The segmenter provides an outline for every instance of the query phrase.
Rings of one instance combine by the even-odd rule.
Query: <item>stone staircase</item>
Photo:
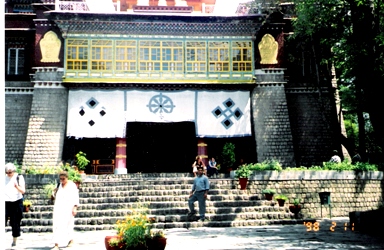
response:
[[[228,227],[251,226],[274,224],[291,224],[302,223],[302,220],[295,220],[293,214],[289,212],[287,203],[284,207],[279,207],[276,201],[266,201],[263,195],[250,190],[239,190],[238,181],[228,178],[222,173],[216,178],[210,178],[210,192],[206,203],[207,207],[206,215],[207,221],[203,222],[191,222],[187,221],[188,205],[188,199],[194,178],[188,174],[178,173],[170,173],[168,174],[137,174],[92,176],[88,175],[84,177],[80,187],[80,205],[75,222],[75,230],[80,231],[105,230],[113,230],[117,220],[123,219],[132,209],[146,204],[148,215],[155,218],[154,228],[185,228],[206,226],[211,227]],[[24,217],[22,221],[22,228],[24,232],[52,232],[52,220],[53,206],[50,200],[46,198],[43,189],[44,184],[27,184],[27,194],[25,198],[32,201],[33,205],[28,213],[24,213]],[[196,201],[195,206],[198,212],[198,205]],[[11,231],[8,225],[5,230]]]

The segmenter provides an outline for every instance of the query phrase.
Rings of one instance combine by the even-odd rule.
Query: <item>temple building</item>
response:
[[[333,149],[340,149],[340,126],[338,120],[334,86],[330,75],[321,83],[297,81],[295,76],[311,74],[310,67],[299,68],[291,65],[287,57],[287,39],[291,31],[290,20],[291,16],[289,4],[281,3],[277,11],[268,11],[270,6],[250,5],[247,1],[237,0],[92,0],[65,1],[44,0],[7,0],[5,7],[5,41],[6,161],[37,167],[52,165],[71,160],[78,151],[84,151],[92,163],[85,171],[92,174],[146,172],[190,172],[195,156],[201,154],[206,162],[209,157],[216,157],[219,163],[223,145],[227,142],[234,143],[237,161],[260,162],[271,159],[277,160],[284,166],[310,166],[327,160]]]

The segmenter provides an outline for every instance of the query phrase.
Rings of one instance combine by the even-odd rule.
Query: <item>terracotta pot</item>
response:
[[[166,246],[166,241],[167,239],[163,237],[155,237],[153,238],[148,240],[147,243],[148,250],[164,250]]]
[[[117,239],[120,237],[116,235],[113,236],[106,236],[105,239],[105,244],[106,250],[119,250],[124,249],[124,244],[120,242],[118,246],[110,246],[109,244],[109,240],[117,238],[115,239]]]
[[[296,219],[298,218],[298,215],[301,210],[301,205],[291,205],[293,206],[289,206],[289,208],[290,212],[294,214]]]
[[[266,193],[265,196],[266,200],[267,200],[271,201],[273,197],[273,194]]]
[[[240,189],[242,190],[246,190],[248,179],[249,178],[239,178],[240,185]]]
[[[280,207],[283,207],[285,203],[285,200],[283,199],[277,199],[277,201]]]

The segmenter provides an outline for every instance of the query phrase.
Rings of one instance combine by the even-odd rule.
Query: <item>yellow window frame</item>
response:
[[[115,71],[124,72],[135,72],[137,69],[137,41],[135,40],[119,40],[115,41]]]
[[[229,72],[230,70],[230,51],[229,49],[230,43],[226,41],[213,41],[208,43],[208,64],[209,66],[208,71],[211,72]]]
[[[186,41],[186,72],[206,72],[207,70],[207,43],[204,41]]]
[[[88,48],[89,40],[87,39],[68,39],[67,41],[66,54],[66,69],[69,70],[87,70],[88,68]]]
[[[94,71],[112,71],[113,67],[113,40],[99,39],[95,40],[91,40],[91,70]]]
[[[231,46],[232,52],[232,71],[235,72],[251,72],[252,70],[252,42],[250,41],[233,41]]]

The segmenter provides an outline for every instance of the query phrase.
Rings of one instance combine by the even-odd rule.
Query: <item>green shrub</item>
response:
[[[252,174],[252,170],[249,169],[249,165],[245,164],[244,164],[239,167],[241,168],[238,168],[235,172],[235,178],[250,178],[248,177]]]

